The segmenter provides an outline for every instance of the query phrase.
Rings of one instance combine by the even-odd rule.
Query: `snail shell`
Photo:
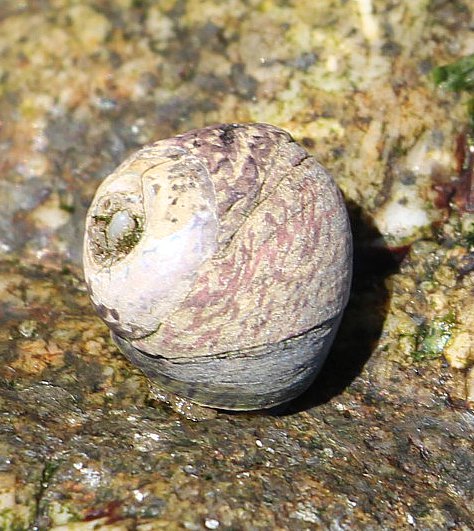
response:
[[[311,384],[325,359],[347,301],[351,277],[351,235],[344,203],[331,175],[284,131],[266,124],[227,124],[200,129],[146,146],[122,163],[99,187],[87,215],[84,248],[84,272],[93,306],[112,331],[112,337],[124,355],[161,387],[200,404],[218,408],[251,410],[270,407],[294,398]]]

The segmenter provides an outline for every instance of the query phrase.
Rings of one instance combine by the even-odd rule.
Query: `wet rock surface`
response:
[[[358,338],[352,335],[356,320],[363,327],[361,313],[367,304],[381,304],[386,294],[379,275],[356,275],[353,297],[332,354],[320,377],[305,395],[281,411],[251,415],[220,412],[213,418],[194,423],[153,399],[145,379],[118,354],[105,327],[92,312],[82,281],[74,270],[53,270],[4,259],[2,263],[2,366],[0,371],[2,516],[5,528],[56,528],[74,522],[89,522],[94,528],[141,529],[178,528],[199,529],[212,527],[248,529],[369,528],[469,529],[471,520],[472,468],[472,416],[462,398],[463,377],[440,359],[422,364],[402,364],[390,359],[390,352],[371,348],[370,332]]]
[[[317,2],[202,1],[119,2],[52,0],[19,3],[5,0],[0,7],[0,529],[141,529],[472,529],[473,505],[473,344],[473,215],[447,203],[440,206],[433,184],[456,181],[455,144],[466,122],[464,99],[435,90],[427,74],[433,66],[472,52],[472,13],[467,2]],[[355,273],[351,299],[329,360],[309,392],[283,409],[257,414],[232,414],[220,411],[199,422],[191,421],[157,400],[144,377],[119,354],[105,326],[91,308],[79,265],[85,212],[99,182],[132,151],[145,143],[210,123],[263,120],[288,130],[335,175],[348,203],[355,240]]]

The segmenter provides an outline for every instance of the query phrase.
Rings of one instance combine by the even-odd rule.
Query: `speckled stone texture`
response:
[[[437,90],[430,78],[431,68],[472,52],[473,8],[467,0],[334,1],[208,0],[116,0],[2,0],[0,6],[0,528],[6,530],[105,531],[206,530],[430,530],[473,530],[473,417],[474,387],[473,350],[474,305],[473,216],[452,204],[435,202],[440,184],[457,185],[456,143],[467,124],[465,97]],[[284,412],[262,415],[217,413],[214,419],[193,423],[154,400],[141,373],[121,355],[91,306],[79,266],[85,214],[100,181],[132,153],[145,144],[214,123],[265,122],[285,129],[334,175],[349,207],[355,245],[354,280],[350,302],[326,364],[313,386]]]
[[[372,342],[381,326],[381,314],[367,321],[364,308],[382,305],[387,297],[382,275],[356,270],[354,293],[330,358],[312,389],[283,413],[260,415],[218,413],[214,419],[194,423],[149,399],[146,381],[116,350],[105,327],[92,311],[84,284],[74,271],[55,271],[3,260],[0,267],[2,312],[0,385],[1,421],[0,475],[3,528],[27,529],[35,524],[41,529],[65,529],[73,524],[82,529],[152,529],[206,528],[206,522],[217,520],[222,528],[261,529],[325,529],[335,525],[348,529],[441,529],[450,527],[468,530],[472,522],[472,417],[458,397],[461,377],[440,361],[403,367],[380,350],[373,353]],[[361,366],[372,351],[372,355],[361,372]]]

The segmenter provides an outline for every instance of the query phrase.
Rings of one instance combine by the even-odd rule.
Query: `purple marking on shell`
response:
[[[195,130],[145,147],[126,161],[100,185],[87,217],[83,264],[93,304],[101,310],[101,316],[117,335],[116,340],[124,354],[165,387],[205,405],[241,409],[265,408],[293,397],[310,384],[325,357],[347,301],[351,277],[351,235],[344,203],[332,176],[283,130],[264,124],[230,124]],[[280,363],[291,377],[280,379],[273,368]],[[259,396],[255,397],[255,377],[259,383]],[[239,401],[239,391],[246,399]]]

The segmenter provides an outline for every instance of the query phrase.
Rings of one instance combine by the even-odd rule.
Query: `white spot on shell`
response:
[[[136,226],[135,222],[133,218],[128,211],[124,210],[115,213],[112,217],[107,229],[107,235],[110,243],[115,244],[128,233],[132,232]]]

